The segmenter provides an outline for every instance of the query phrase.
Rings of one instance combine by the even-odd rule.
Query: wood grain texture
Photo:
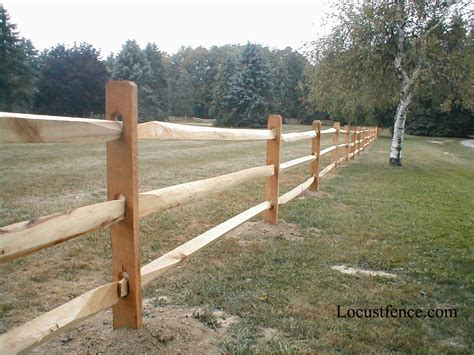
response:
[[[350,127],[349,125],[345,125],[344,128],[344,136],[345,148],[344,153],[346,166],[349,162],[349,154],[350,146],[349,148],[350,140]]]
[[[285,133],[281,135],[281,141],[289,143],[290,142],[294,142],[302,140],[311,139],[315,137],[316,137],[316,131],[312,130],[313,131],[295,132],[289,133]]]
[[[331,128],[322,130],[321,131],[320,133],[323,134],[328,134],[336,132],[336,129],[334,128]]]
[[[40,316],[25,324],[13,329],[0,337],[0,352],[3,354],[14,354],[27,351],[50,339],[59,333],[71,327],[79,322],[100,311],[108,308],[118,303],[120,299],[117,292],[119,282],[117,281],[97,288],[86,293]]]
[[[280,172],[289,170],[302,164],[316,160],[316,156],[314,155],[310,155],[306,156],[290,160],[280,164]]]
[[[246,221],[259,214],[270,209],[272,205],[268,200],[241,213],[222,223],[200,235],[158,258],[146,265],[142,267],[141,271],[142,279],[142,286],[146,286],[160,275],[174,267],[183,260],[221,237],[226,233],[235,228]]]
[[[320,151],[320,156],[323,156],[329,153],[330,152],[334,151],[336,148],[337,147],[333,145],[333,146],[328,147]]]
[[[312,139],[311,144],[311,151],[312,155],[316,158],[311,164],[310,169],[310,176],[314,178],[312,183],[309,187],[310,191],[316,192],[319,188],[319,172],[321,156],[321,123],[319,120],[315,120],[312,122],[312,126],[317,135]]]
[[[142,218],[154,212],[161,211],[171,208],[180,206],[191,202],[223,191],[246,182],[260,178],[273,176],[275,169],[273,165],[267,165],[263,166],[246,169],[240,171],[211,178],[185,183],[143,193],[139,193],[139,217]]]
[[[114,328],[127,327],[137,329],[142,326],[142,303],[141,292],[139,234],[138,199],[138,164],[137,151],[138,147],[137,132],[137,87],[134,83],[126,81],[112,81],[107,83],[106,90],[106,118],[113,121],[122,116],[123,127],[120,139],[107,143],[107,184],[109,200],[115,200],[121,196],[125,197],[125,214],[124,219],[110,227],[112,246],[112,277],[114,282],[122,279],[123,273],[127,273],[129,280],[129,294],[113,307],[113,322]]]
[[[145,139],[170,140],[230,140],[263,140],[274,139],[275,135],[271,130],[257,129],[240,129],[207,127],[203,127],[156,121],[149,122],[138,124],[138,139]]]
[[[278,224],[278,207],[279,185],[279,173],[280,159],[281,141],[282,121],[282,117],[278,115],[269,115],[267,127],[275,132],[275,138],[267,141],[266,158],[266,165],[274,165],[275,169],[274,175],[266,179],[265,188],[265,200],[272,202],[272,208],[264,212],[264,222],[271,224]]]
[[[322,177],[328,173],[334,168],[335,168],[336,163],[334,162],[333,162],[327,166],[322,170],[320,171],[319,176],[320,177]]]
[[[314,177],[311,177],[301,184],[279,197],[278,203],[281,205],[286,203],[290,201],[298,196],[310,187],[312,183],[313,183],[315,179]]]
[[[120,138],[122,128],[120,122],[112,122],[104,120],[81,118],[76,118],[27,114],[0,112],[0,143],[89,143],[106,142]]]
[[[83,207],[75,209],[69,212],[59,213],[34,219],[27,221],[14,224],[0,228],[0,247],[1,251],[0,262],[8,261],[79,236],[96,229],[101,228],[105,228],[123,219],[124,215],[125,204],[125,200],[114,200]]]
[[[336,148],[333,150],[332,155],[332,161],[335,162],[335,166],[337,169],[337,165],[339,157],[339,136],[340,122],[334,122],[333,127],[335,130],[332,137],[332,143]]]

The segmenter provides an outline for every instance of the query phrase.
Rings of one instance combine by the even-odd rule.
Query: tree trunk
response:
[[[405,87],[404,87],[396,112],[394,125],[393,130],[393,134],[389,161],[391,165],[396,166],[401,166],[402,151],[404,136],[404,129],[407,112],[411,101],[411,91],[407,93],[405,91]]]

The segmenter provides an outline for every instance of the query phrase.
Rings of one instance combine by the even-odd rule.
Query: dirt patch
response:
[[[460,141],[460,145],[461,144],[468,147],[473,148],[474,148],[474,139],[469,139],[471,140],[464,140]]]
[[[379,276],[392,278],[396,278],[398,276],[397,275],[389,273],[382,271],[364,270],[362,269],[354,268],[343,265],[338,265],[340,266],[332,266],[331,269],[339,271],[345,274],[354,275],[360,274],[364,275],[375,276]]]
[[[87,320],[80,326],[58,336],[49,342],[34,349],[32,353],[52,354],[65,353],[180,353],[206,354],[219,352],[219,344],[225,335],[229,326],[240,321],[238,316],[230,316],[220,310],[210,313],[215,327],[211,327],[196,316],[199,312],[206,313],[196,308],[185,308],[172,306],[162,307],[155,307],[155,300],[146,299],[143,304],[144,326],[141,330],[122,329],[112,330],[112,310],[102,312]]]
[[[300,235],[299,227],[295,224],[287,223],[280,219],[278,225],[270,225],[263,222],[246,222],[228,234],[228,238],[233,238],[238,240],[239,244],[244,245],[251,243],[256,243],[275,238],[280,237],[290,241],[300,241],[304,239]]]
[[[448,142],[452,142],[452,140],[447,140],[439,141],[433,140],[429,140],[427,141],[433,144],[443,145],[444,143]]]

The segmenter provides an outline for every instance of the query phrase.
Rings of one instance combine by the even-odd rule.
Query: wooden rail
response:
[[[111,122],[103,120],[52,116],[0,112],[0,144],[5,143],[103,143],[120,138],[122,127],[121,122]]]
[[[225,140],[270,140],[275,138],[275,134],[272,130],[258,129],[235,129],[208,127],[202,127],[155,121],[143,123],[138,125],[138,139],[145,139],[170,140]]]
[[[110,227],[112,244],[112,282],[92,290],[0,336],[0,350],[4,353],[15,353],[27,351],[86,318],[102,310],[113,307],[114,327],[140,328],[142,324],[141,288],[149,284],[165,272],[246,221],[263,212],[266,223],[278,224],[278,206],[286,204],[306,190],[317,191],[320,179],[343,162],[347,164],[377,139],[378,129],[345,126],[342,130],[337,121],[332,128],[321,130],[320,121],[313,122],[313,130],[281,134],[281,117],[276,115],[269,116],[267,129],[255,130],[189,126],[164,122],[148,122],[137,126],[137,87],[131,82],[112,82],[107,85],[106,104],[106,116],[109,121],[86,119],[6,113],[0,113],[0,143],[48,143],[107,142],[108,201],[75,209],[69,212],[42,217],[0,228],[1,262],[8,261],[84,234],[95,229]],[[190,182],[138,194],[137,143],[138,139],[194,140],[267,140],[266,165],[247,169],[215,177]],[[258,178],[266,178],[263,202],[225,221],[140,268],[138,220],[152,213],[183,205]],[[310,176],[307,180],[280,196],[279,191],[279,174],[306,163],[311,163]],[[280,163],[281,142],[295,142],[302,140],[311,140],[311,150],[309,155]],[[322,134],[332,134],[332,145],[320,150]],[[320,171],[321,157],[332,152],[331,163]],[[344,143],[339,142],[339,134],[344,135]],[[121,115],[123,122],[115,121]]]

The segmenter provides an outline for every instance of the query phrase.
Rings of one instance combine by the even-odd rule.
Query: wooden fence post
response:
[[[312,124],[313,129],[315,130],[317,135],[312,140],[312,154],[316,156],[316,160],[312,161],[310,169],[310,175],[314,177],[314,182],[310,185],[309,190],[313,192],[317,191],[319,187],[319,179],[320,157],[320,152],[321,130],[321,121],[315,120]]]
[[[112,200],[125,197],[125,215],[123,220],[110,226],[112,249],[113,282],[128,277],[128,294],[120,300],[118,304],[113,306],[113,328],[125,327],[137,329],[142,326],[142,312],[139,237],[138,196],[137,119],[137,87],[134,82],[124,81],[109,81],[106,86],[106,119],[115,120],[122,118],[122,133],[120,138],[107,143],[107,177],[108,199]]]
[[[348,164],[349,162],[349,153],[350,151],[349,147],[350,141],[350,127],[349,125],[345,125],[344,128],[345,131],[346,129],[345,140],[345,145],[346,143],[345,150],[345,163]]]
[[[267,127],[275,131],[275,138],[271,140],[267,140],[266,163],[268,165],[274,164],[275,168],[275,174],[266,179],[265,190],[265,200],[270,200],[272,204],[272,208],[264,212],[264,222],[272,224],[278,224],[278,208],[279,186],[279,176],[280,154],[281,140],[282,118],[280,115],[269,115]]]
[[[357,127],[354,127],[354,129],[352,132],[351,142],[352,144],[351,151],[352,155],[351,159],[353,160],[355,159],[355,155],[356,145],[355,143],[357,138]]]
[[[332,142],[333,145],[336,145],[336,149],[332,151],[332,161],[335,162],[335,167],[337,170],[337,162],[339,158],[339,149],[337,146],[339,143],[339,136],[340,122],[334,122],[333,127],[335,130],[336,128],[336,132],[333,133]]]
[[[361,141],[360,140],[362,135],[361,131],[362,133],[362,127],[357,127],[357,142],[358,140],[357,147],[357,156],[361,155],[360,154]]]

